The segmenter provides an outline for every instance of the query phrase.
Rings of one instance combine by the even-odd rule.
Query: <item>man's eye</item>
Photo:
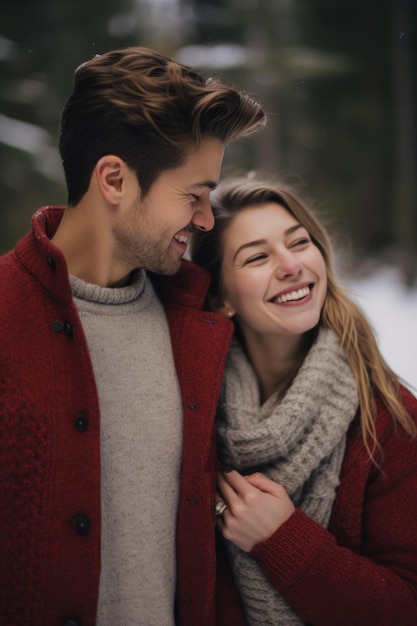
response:
[[[199,202],[200,200],[200,196],[194,194],[190,194],[191,197],[193,202]]]

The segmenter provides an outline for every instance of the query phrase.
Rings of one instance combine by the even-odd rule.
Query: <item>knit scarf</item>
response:
[[[254,372],[237,340],[233,340],[226,367],[217,428],[218,432],[220,460],[226,465],[244,473],[260,471],[284,486],[296,507],[300,507],[309,517],[326,528],[329,522],[344,454],[347,430],[358,408],[357,387],[351,370],[342,352],[339,339],[332,330],[322,328],[290,387],[282,399],[272,396],[261,406],[257,380]],[[248,622],[251,626],[260,625],[286,626],[305,624],[291,609],[265,576],[256,560],[230,542],[225,542],[231,561],[234,578],[242,598]]]

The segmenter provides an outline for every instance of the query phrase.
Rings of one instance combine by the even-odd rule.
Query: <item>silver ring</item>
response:
[[[228,507],[228,505],[224,502],[220,501],[216,503],[215,508],[215,515],[217,516],[221,516]]]

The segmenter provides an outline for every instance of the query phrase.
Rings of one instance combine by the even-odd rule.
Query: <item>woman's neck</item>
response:
[[[246,351],[258,380],[260,391],[261,401],[265,402],[271,395],[277,392],[284,395],[300,367],[311,344],[311,332],[300,336],[260,336],[242,332]]]

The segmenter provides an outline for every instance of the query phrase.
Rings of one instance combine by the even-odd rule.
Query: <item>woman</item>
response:
[[[210,308],[235,320],[235,334],[226,367],[218,420],[219,456],[224,470],[219,473],[215,511],[217,527],[223,538],[219,544],[218,625],[253,624],[335,626],[409,626],[417,624],[417,400],[402,386],[382,358],[368,322],[336,278],[329,238],[313,211],[292,189],[280,183],[241,179],[224,184],[212,197],[216,224],[212,232],[195,234],[192,258],[212,274]],[[235,590],[239,595],[244,617]]]

